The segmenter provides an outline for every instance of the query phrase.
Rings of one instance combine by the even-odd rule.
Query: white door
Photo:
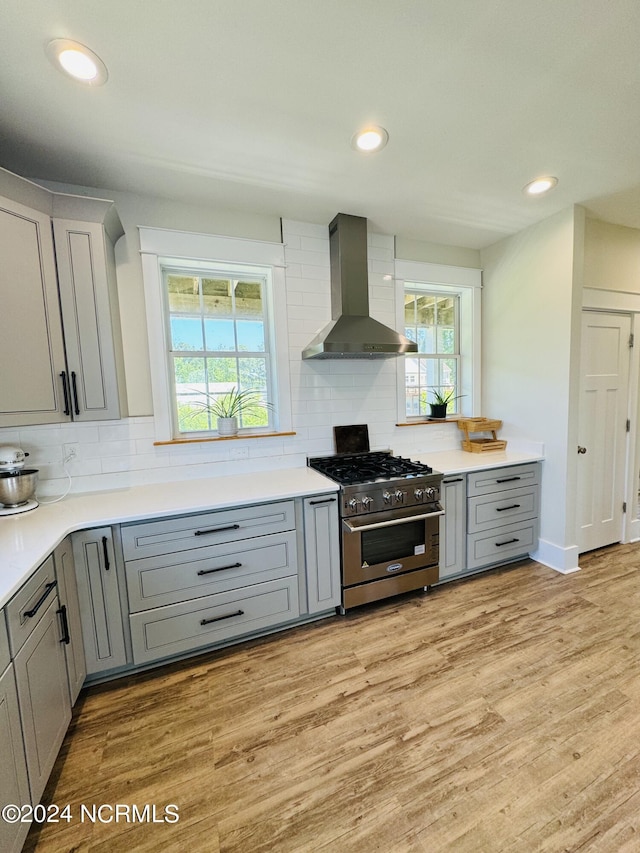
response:
[[[627,445],[628,390],[631,321],[629,316],[584,311],[582,321],[581,383],[579,421],[577,515],[579,551],[583,552],[621,541],[623,532],[623,510]]]

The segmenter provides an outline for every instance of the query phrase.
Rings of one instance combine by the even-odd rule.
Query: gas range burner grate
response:
[[[382,451],[356,454],[346,454],[309,459],[308,462],[311,467],[342,485],[349,485],[429,475],[433,468],[423,463],[417,462]]]

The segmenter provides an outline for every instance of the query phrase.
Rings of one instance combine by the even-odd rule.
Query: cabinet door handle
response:
[[[104,563],[104,567],[107,572],[110,568],[110,564],[108,552],[108,537],[103,535],[102,540],[103,553]]]
[[[69,628],[66,605],[62,605],[58,611],[57,609],[57,614],[60,616],[63,634],[63,636],[60,642],[65,643],[67,646],[70,642]]]
[[[443,484],[447,484],[451,483],[462,482],[464,478],[460,477],[460,478],[451,479],[442,481]]]
[[[199,624],[202,626],[220,621],[238,616],[244,615],[244,611],[240,609],[235,612],[231,613],[221,616],[209,619],[202,619]]]
[[[47,598],[52,590],[57,586],[57,582],[55,580],[45,585],[45,590],[40,598],[33,607],[29,610],[24,612],[24,616],[31,618],[35,615],[44,603]]]
[[[499,547],[506,545],[516,543],[520,540],[517,538],[513,538],[504,542],[496,542],[494,546]]]
[[[496,512],[500,512],[509,510],[517,508],[520,508],[521,505],[517,504],[515,504],[505,507],[496,507]]]
[[[65,407],[63,413],[66,417],[70,415],[69,396],[68,380],[67,379],[66,371],[59,373],[62,381],[64,401]]]
[[[74,408],[75,415],[79,415],[80,413],[78,402],[78,397],[77,386],[76,375],[75,371],[71,371],[71,385],[73,398]]]
[[[201,530],[196,530],[194,533],[195,536],[209,535],[214,533],[221,532],[229,530],[236,530],[240,528],[240,524],[234,524],[226,526]]]
[[[242,566],[242,563],[236,561],[236,563],[220,567],[207,570],[199,570],[197,573],[198,576],[202,576],[221,571],[237,568]]]
[[[336,502],[336,498],[332,496],[332,498],[323,499],[319,500],[313,500],[309,501],[309,505],[314,505],[323,504],[331,502]]]
[[[508,482],[517,481],[521,479],[520,475],[507,478],[499,479],[496,480],[496,483],[504,483]]]

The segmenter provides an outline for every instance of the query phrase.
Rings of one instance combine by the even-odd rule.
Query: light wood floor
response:
[[[71,807],[75,820],[30,832],[25,851],[103,853],[162,851],[166,853],[301,853],[332,850],[394,853],[582,851],[640,851],[640,545],[613,547],[584,557],[581,572],[564,577],[531,561],[436,589],[429,595],[412,595],[241,646],[84,691],[44,800]],[[179,823],[80,823],[79,804],[156,804],[158,820],[169,802],[179,806]]]

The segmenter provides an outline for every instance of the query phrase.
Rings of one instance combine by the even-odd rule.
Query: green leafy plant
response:
[[[460,398],[465,395],[454,395],[454,389],[450,389],[446,392],[442,392],[436,389],[430,389],[430,392],[434,398],[432,402],[436,405],[448,406],[449,403]]]
[[[245,417],[261,409],[273,409],[272,404],[261,396],[259,391],[252,389],[239,390],[237,386],[221,396],[205,392],[206,401],[193,401],[191,405],[217,418]],[[194,412],[195,416],[200,412]]]

